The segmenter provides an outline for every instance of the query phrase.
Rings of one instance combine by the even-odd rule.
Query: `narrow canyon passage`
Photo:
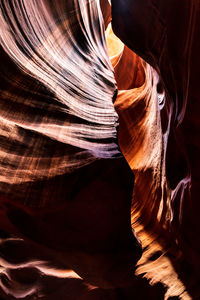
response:
[[[76,0],[71,1],[53,0],[12,0],[3,0],[0,4],[0,58],[0,172],[0,299],[49,300],[85,300],[200,299],[200,281],[199,268],[200,264],[199,213],[199,120],[198,116],[199,106],[199,64],[198,55],[199,49],[200,1],[169,1],[168,6],[161,1],[117,0],[110,1]]]
[[[170,296],[176,296],[182,299],[198,299],[200,294],[199,267],[198,208],[199,191],[195,188],[198,180],[197,172],[199,161],[199,125],[196,114],[199,106],[196,100],[198,80],[195,76],[198,72],[198,62],[194,68],[195,55],[199,48],[196,27],[199,21],[199,4],[192,2],[163,4],[158,1],[149,1],[148,5],[138,1],[114,1],[113,6],[113,21],[116,34],[136,52],[134,53],[115,37],[111,29],[108,38],[111,60],[115,70],[115,76],[119,89],[118,97],[115,103],[115,107],[119,115],[119,136],[120,146],[135,175],[135,184],[133,193],[132,214],[133,227],[138,232],[146,250],[138,264],[137,274],[144,273],[153,282],[162,282],[167,289],[165,300]],[[189,19],[192,25],[188,25],[187,32],[180,28],[175,29],[176,16],[173,12],[177,10],[182,13],[178,20],[180,24]],[[185,51],[191,51],[181,57],[182,46],[190,30],[194,32]],[[161,58],[159,45],[162,41],[159,30],[161,26],[165,41],[162,45]],[[190,212],[189,208],[196,207],[196,214]],[[156,47],[151,40],[157,40],[157,50],[152,47]],[[186,70],[180,75],[188,58]],[[150,65],[139,57],[136,53],[140,54]],[[163,18],[163,24],[158,22]],[[137,25],[140,17],[140,26]],[[176,43],[178,37],[180,44]],[[193,106],[197,109],[195,114]],[[143,19],[144,14],[148,17]],[[167,70],[169,64],[171,69]],[[172,80],[169,76],[174,76]]]

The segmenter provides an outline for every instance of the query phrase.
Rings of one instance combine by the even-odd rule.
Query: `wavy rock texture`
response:
[[[133,53],[129,55],[129,66],[131,58],[135,56],[135,66],[139,66],[140,74],[135,70],[134,79],[125,77],[127,81],[122,89],[129,87],[129,91],[120,91],[115,105],[120,117],[120,129],[119,136],[121,148],[124,154],[135,173],[136,179],[133,200],[133,210],[137,212],[139,222],[146,226],[154,232],[164,231],[160,236],[165,236],[166,232],[170,239],[174,239],[193,272],[196,272],[196,281],[191,285],[197,293],[194,297],[199,297],[199,265],[200,261],[199,242],[199,191],[197,187],[199,180],[198,170],[199,166],[199,125],[197,114],[199,108],[198,99],[197,79],[199,71],[199,62],[194,62],[200,47],[198,36],[199,32],[199,21],[200,5],[199,1],[178,1],[167,3],[159,1],[112,1],[112,22],[114,31],[121,39],[127,45],[153,67],[156,71],[142,61]],[[142,86],[131,91],[131,87],[135,80],[137,86],[137,77],[140,82],[142,70],[145,74]],[[125,48],[119,51],[120,60],[115,67],[115,57],[114,59],[115,71],[118,71],[118,66],[123,59],[123,53],[130,51]],[[127,70],[125,61],[123,70]],[[153,276],[154,271],[150,270],[151,276]]]
[[[116,143],[116,126],[118,119],[112,103],[113,98],[116,91],[116,86],[111,65],[107,55],[103,24],[99,5],[84,1],[73,1],[69,3],[58,1],[29,1],[29,3],[22,1],[1,1],[1,76],[2,84],[1,119],[4,136],[9,133],[10,137],[8,147],[18,148],[21,154],[27,145],[26,137],[31,130],[38,138],[34,145],[35,149],[35,156],[27,158],[25,156],[20,169],[18,165],[20,160],[15,153],[8,157],[2,152],[1,157],[7,160],[6,169],[1,166],[2,180],[13,184],[62,174],[98,158],[114,157],[120,153]],[[48,144],[54,141],[59,145],[65,144],[65,153],[57,154],[52,160],[52,153],[47,154]],[[13,115],[11,109],[15,104],[15,115]],[[12,174],[14,168],[17,174]],[[29,103],[31,98],[33,104]],[[30,140],[30,147],[33,147]]]
[[[131,284],[134,279],[134,267],[141,255],[141,245],[132,232],[131,221],[131,200],[134,177],[118,146],[117,133],[118,117],[113,104],[117,90],[113,69],[108,56],[104,24],[99,2],[93,1],[5,1],[0,2],[1,16],[1,108],[0,113],[1,130],[0,134],[1,142],[0,162],[1,174],[0,188],[1,210],[1,218],[0,222],[1,238],[0,248],[1,272],[0,285],[3,298],[33,298],[65,297],[65,293],[60,286],[70,284],[72,278],[80,284],[80,290],[69,291],[68,298],[81,296],[81,285],[90,291],[85,282],[107,290]]]
[[[111,9],[107,0],[100,1],[105,22],[108,53],[106,46],[102,16],[98,2],[88,1],[42,1],[9,1],[3,0],[0,5],[1,11],[1,77],[3,83],[1,93],[1,193],[10,199],[1,203],[1,299],[78,299],[83,300],[116,299],[198,299],[200,295],[198,275],[200,260],[199,256],[198,181],[199,154],[198,89],[198,63],[196,59],[199,48],[199,1],[170,1],[167,5],[159,1],[115,0],[112,4],[113,31],[123,40],[124,44],[114,35],[110,26]],[[122,157],[117,144],[116,133],[118,118],[113,107],[112,100],[119,117],[118,135],[120,148],[135,176],[132,204],[132,224],[142,242],[144,252],[135,269],[134,265],[140,256],[139,244],[130,231],[130,201],[125,204],[124,199],[130,200],[133,183],[133,177]],[[63,202],[63,197],[73,200],[76,204]],[[61,210],[55,208],[55,203],[59,200]],[[134,276],[123,277],[131,271]],[[81,231],[87,223],[88,230]],[[118,95],[116,100],[116,82],[118,89]],[[85,255],[84,247],[91,255]],[[62,235],[64,226],[67,233]],[[79,251],[70,250],[75,246]],[[133,248],[133,255],[128,251]],[[49,204],[51,209],[45,210]]]

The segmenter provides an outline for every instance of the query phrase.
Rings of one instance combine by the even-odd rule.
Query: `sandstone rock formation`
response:
[[[157,212],[153,213],[152,218],[158,217],[162,222],[169,221],[171,230],[173,230],[180,246],[198,272],[200,260],[199,221],[198,215],[199,207],[199,192],[198,188],[199,176],[199,130],[198,111],[199,107],[198,100],[198,81],[199,65],[198,54],[200,46],[199,39],[200,5],[199,1],[178,1],[172,2],[150,1],[126,1],[112,1],[112,22],[115,33],[134,51],[154,67],[158,75],[154,75],[154,71],[150,71],[150,77],[146,77],[147,81],[154,86],[155,78],[157,77],[157,108],[155,103],[154,113],[150,113],[149,99],[149,93],[146,94],[147,99],[143,105],[150,115],[142,128],[146,125],[148,129],[144,131],[147,136],[143,139],[143,143],[147,142],[145,151],[150,150],[150,156],[143,154],[144,164],[140,170],[145,173],[146,169],[155,179],[152,189],[157,189],[156,183],[160,181],[157,192],[149,194],[146,198],[152,203],[146,206],[153,209],[153,203],[149,199],[160,193],[157,205]],[[148,166],[155,159],[157,163],[158,171],[155,176]],[[140,178],[139,186],[143,185],[148,176],[144,174],[144,179]],[[119,106],[124,104],[119,98]],[[157,181],[157,174],[162,175]],[[147,212],[144,219],[149,218]],[[154,132],[153,126],[158,127]],[[133,140],[139,138],[134,135]],[[151,148],[155,149],[155,156]],[[156,92],[151,89],[152,95]],[[160,103],[161,94],[164,94]],[[140,196],[144,193],[142,188]],[[145,121],[145,116],[140,115]],[[149,137],[147,131],[151,131]],[[138,156],[142,150],[140,147]],[[155,141],[158,136],[159,142]],[[130,150],[126,150],[129,155]],[[138,168],[136,159],[136,169]],[[134,114],[134,123],[136,118]],[[128,116],[123,118],[127,120]],[[160,105],[160,113],[158,108]]]
[[[196,1],[122,0],[111,1],[105,0],[97,1],[76,0],[72,1],[50,0],[27,1],[19,0],[12,1],[2,0],[0,4],[1,44],[0,158],[0,191],[1,195],[0,246],[0,298],[5,299],[87,300],[170,299],[198,299],[200,295],[199,273],[200,257],[198,186],[199,180],[199,163],[198,77],[199,24],[200,2]],[[131,231],[131,215],[133,228],[141,239],[144,253],[135,267],[141,255],[140,243]],[[114,31],[121,41],[114,34],[110,24],[111,18]],[[134,176],[135,182],[132,195]]]

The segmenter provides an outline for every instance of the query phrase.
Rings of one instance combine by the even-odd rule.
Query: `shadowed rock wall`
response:
[[[1,53],[2,87],[1,118],[2,140],[1,157],[2,177],[10,187],[13,196],[7,201],[1,201],[1,294],[4,299],[64,299],[131,299],[137,295],[138,299],[162,299],[173,296],[190,299],[164,250],[171,239],[171,244],[181,249],[198,272],[199,260],[199,206],[198,202],[199,164],[198,74],[199,66],[196,59],[199,49],[199,1],[168,1],[168,5],[159,1],[113,1],[113,29],[125,44],[117,40],[109,26],[111,10],[108,1],[101,1],[105,24],[108,28],[106,34],[113,71],[108,56],[105,40],[103,22],[98,2],[75,1],[71,8],[70,2],[56,1],[31,1],[22,5],[23,0],[14,2],[3,0],[0,6],[2,12]],[[120,147],[135,176],[132,206],[132,222],[143,243],[144,253],[135,270],[135,264],[141,254],[140,244],[132,234],[130,223],[130,201],[134,177],[121,155],[117,143],[117,115],[113,107],[112,99],[119,117],[118,135]],[[154,289],[143,278],[134,276],[143,274],[153,283],[162,281],[164,285]],[[11,195],[3,186],[3,179],[1,185],[2,194]],[[163,248],[154,239],[163,240]],[[180,251],[172,252],[176,260]],[[116,81],[118,89],[118,95],[116,100]],[[13,114],[14,103],[17,108]],[[71,15],[66,17],[70,9]]]
[[[130,94],[129,101],[126,96],[130,91],[120,91],[116,107],[121,119],[121,129],[120,138],[121,146],[136,174],[136,184],[134,194],[134,200],[138,209],[142,212],[142,219],[145,223],[152,222],[156,219],[161,220],[161,225],[167,221],[182,250],[199,273],[200,253],[199,195],[199,167],[200,163],[199,154],[200,144],[199,103],[198,99],[199,95],[199,64],[198,55],[200,48],[199,38],[200,6],[200,1],[138,1],[130,0],[122,1],[112,1],[112,22],[115,34],[136,53],[153,66],[159,76],[147,65],[141,62],[141,66],[145,71],[144,84],[139,95],[134,96],[134,92]],[[132,138],[132,142],[128,146],[125,140],[129,142]],[[136,160],[132,159],[137,151]]]

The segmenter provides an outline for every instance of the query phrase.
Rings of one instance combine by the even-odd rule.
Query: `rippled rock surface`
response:
[[[1,270],[0,283],[2,299],[77,299],[81,300],[130,299],[196,299],[200,298],[199,279],[200,251],[198,205],[199,162],[198,77],[199,63],[197,59],[199,51],[199,1],[171,1],[165,4],[160,1],[114,0],[112,4],[112,18],[110,1],[59,0],[15,1],[2,0],[0,4],[1,46],[0,157],[1,226],[0,260]],[[131,231],[131,214],[133,227],[142,242],[143,254],[139,261],[142,253],[140,243]],[[113,33],[110,23],[111,19],[114,31],[121,41]]]

